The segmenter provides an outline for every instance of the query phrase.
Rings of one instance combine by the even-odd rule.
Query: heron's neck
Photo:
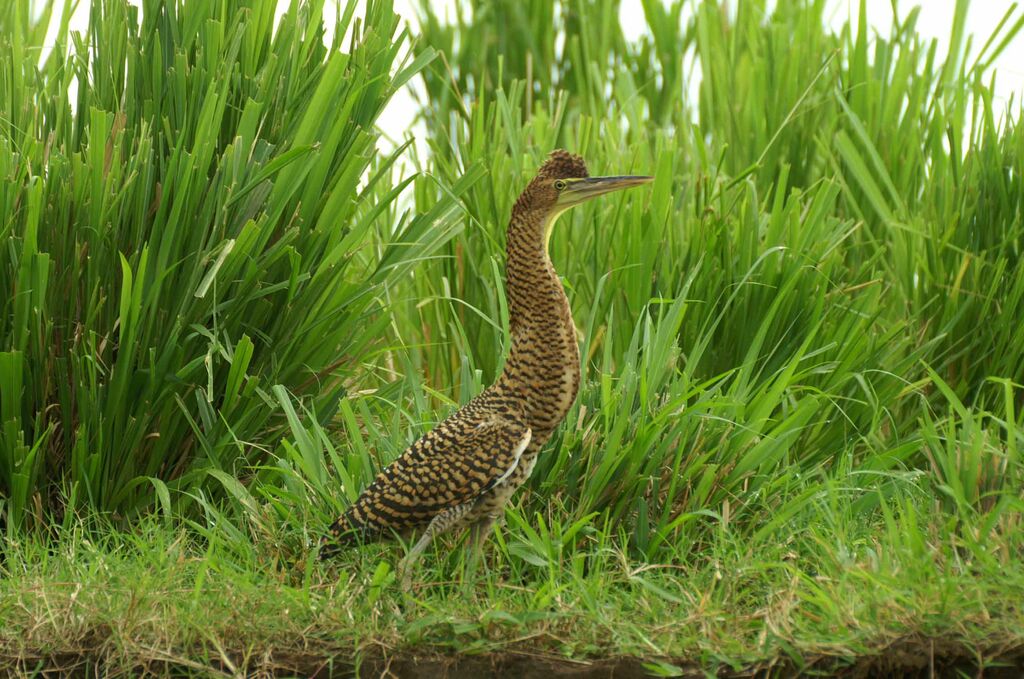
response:
[[[523,395],[533,429],[549,432],[563,419],[576,397],[580,378],[579,355],[574,324],[566,294],[548,255],[547,240],[552,222],[557,214],[539,218],[514,216],[509,226],[507,242],[506,286],[512,342],[511,349],[499,384]]]

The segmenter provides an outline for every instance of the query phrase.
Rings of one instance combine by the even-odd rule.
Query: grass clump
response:
[[[430,59],[426,53],[413,60],[407,49],[408,35],[387,3],[372,3],[356,26],[352,10],[338,17],[332,48],[323,46],[322,5],[295,3],[279,24],[273,24],[274,3],[147,3],[141,12],[123,2],[93,2],[86,35],[67,35],[67,5],[54,50],[37,69],[42,32],[18,18],[30,13],[30,3],[20,0],[3,15],[5,96],[0,105],[5,220],[2,236],[9,245],[0,278],[4,346],[0,358],[3,403],[0,469],[9,527],[41,522],[61,489],[74,507],[130,515],[175,491],[207,488],[210,469],[236,475],[267,460],[285,424],[270,389],[278,384],[329,412],[359,378],[358,367],[389,320],[381,313],[382,291],[454,233],[453,200],[475,177],[471,174],[426,210],[400,217],[396,198],[409,179],[396,184],[390,171],[398,155],[377,152],[374,123],[389,98]],[[70,79],[78,83],[77,100],[67,98]],[[351,25],[351,42],[340,43]]]
[[[975,667],[1020,657],[1022,562],[1024,351],[1021,340],[1021,125],[993,108],[989,64],[1024,24],[1015,9],[978,51],[962,31],[967,2],[958,3],[949,56],[916,36],[917,9],[897,18],[889,36],[872,36],[864,9],[837,34],[824,27],[825,2],[767,3],[642,2],[649,33],[632,43],[622,36],[614,0],[463,4],[451,23],[423,3],[417,29],[402,29],[388,1],[344,7],[325,48],[321,2],[293,3],[275,28],[272,2],[150,2],[139,13],[118,0],[94,1],[87,35],[58,32],[56,49],[38,64],[43,32],[23,0],[1,15],[0,169],[5,174],[0,313],[0,507],[8,538],[0,555],[3,662],[21,671],[63,663],[131,672],[304,672],[408,658],[402,653],[539,653],[551,659],[634,656],[651,671],[853,668],[888,672],[879,657],[895,649],[951,667],[967,656]],[[335,514],[412,440],[496,377],[510,340],[502,282],[504,225],[516,193],[551,147],[582,152],[594,173],[653,173],[653,188],[586,205],[557,227],[550,243],[579,325],[584,377],[579,400],[506,515],[509,527],[492,541],[487,572],[466,591],[457,539],[441,540],[411,599],[392,588],[395,545],[354,550],[329,569],[315,564],[311,547]],[[390,98],[413,77],[423,77],[429,154],[378,151],[375,121]]]

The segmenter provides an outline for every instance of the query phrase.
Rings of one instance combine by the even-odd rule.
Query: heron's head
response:
[[[604,194],[652,182],[653,177],[629,175],[591,177],[581,156],[571,154],[559,148],[551,153],[534,178],[520,196],[515,205],[513,212],[543,225],[545,244],[550,235],[554,222],[562,212]]]

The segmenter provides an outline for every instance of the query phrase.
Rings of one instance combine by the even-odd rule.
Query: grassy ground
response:
[[[332,47],[324,47],[320,3],[296,3],[275,29],[272,1],[146,1],[141,17],[119,0],[94,0],[88,35],[57,34],[56,49],[38,63],[48,17],[68,14],[70,3],[49,3],[38,21],[21,0],[0,8],[0,239],[0,403],[0,667],[25,674],[64,667],[86,673],[208,674],[438,672],[415,659],[459,657],[465,675],[489,667],[549,674],[578,667],[666,677],[688,672],[970,672],[1019,662],[1024,650],[1024,428],[1024,274],[1024,126],[996,115],[987,65],[1024,24],[1014,9],[991,38],[969,39],[960,28],[969,3],[958,3],[950,56],[916,37],[916,9],[899,18],[889,36],[871,35],[864,14],[837,35],[824,28],[824,2],[786,3],[769,15],[761,2],[641,2],[651,33],[634,43],[621,36],[614,0],[468,2],[451,24],[424,5],[419,25],[405,30],[385,0],[340,14]],[[311,550],[331,519],[409,442],[495,378],[509,342],[502,279],[504,224],[516,194],[551,147],[580,151],[595,174],[653,173],[653,186],[585,206],[560,222],[550,246],[575,311],[584,363],[581,396],[489,545],[487,569],[467,581],[459,538],[442,539],[424,563],[412,594],[398,592],[391,573],[401,545],[368,546],[324,567]],[[378,151],[375,121],[393,93],[420,77],[430,153]],[[687,99],[694,63],[700,65],[699,98]]]
[[[580,666],[598,659],[632,656],[653,664],[647,669],[732,672],[757,667],[816,670],[887,667],[903,670],[947,670],[955,663],[994,668],[1020,657],[1024,576],[1009,540],[970,549],[946,527],[916,523],[926,513],[911,504],[894,503],[894,513],[875,527],[797,525],[756,543],[724,530],[697,557],[670,564],[640,564],[591,533],[556,556],[519,558],[523,543],[512,537],[495,549],[489,573],[470,587],[460,584],[461,563],[428,565],[416,591],[406,597],[392,585],[388,550],[368,550],[329,572],[312,563],[284,569],[271,552],[256,546],[241,554],[222,546],[195,546],[186,533],[150,523],[130,537],[111,531],[91,540],[76,530],[55,555],[36,543],[9,550],[0,606],[5,622],[0,645],[8,669],[103,667],[103,672],[203,672],[250,675],[261,672],[308,674],[320,668],[346,671],[353,662],[377,671],[385,658],[397,664],[408,661],[411,648],[420,659],[459,653],[496,661],[522,656],[533,671],[545,667],[540,660],[569,658]]]

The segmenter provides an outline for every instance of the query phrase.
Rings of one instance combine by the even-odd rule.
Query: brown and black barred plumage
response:
[[[334,523],[321,543],[321,558],[331,557],[343,546],[426,529],[423,536],[403,562],[402,571],[425,548],[434,535],[465,526],[471,527],[475,545],[487,535],[509,497],[530,476],[538,453],[572,406],[580,385],[580,363],[575,327],[565,292],[548,256],[547,242],[558,214],[597,195],[651,181],[649,177],[589,177],[583,158],[558,149],[552,153],[514,204],[507,234],[506,286],[512,345],[502,376],[491,386],[414,443],[375,479],[343,516]]]

